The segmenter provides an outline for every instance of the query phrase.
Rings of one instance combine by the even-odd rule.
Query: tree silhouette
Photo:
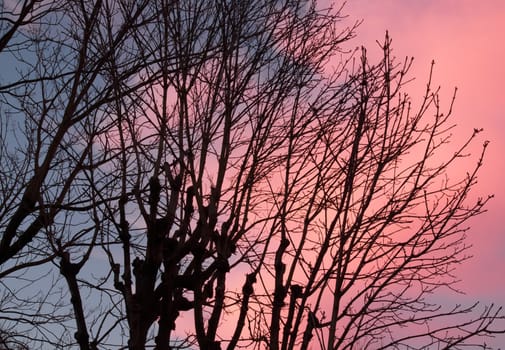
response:
[[[0,176],[0,281],[2,285],[0,329],[8,329],[10,338],[34,348],[55,347],[98,348],[309,349],[455,348],[483,345],[488,337],[505,332],[503,311],[492,305],[439,305],[436,292],[455,288],[454,268],[468,258],[465,240],[468,220],[482,212],[490,197],[471,202],[467,197],[475,184],[487,144],[474,165],[461,178],[454,170],[457,162],[467,156],[479,129],[458,147],[450,143],[452,102],[444,112],[429,79],[423,100],[415,107],[404,90],[412,60],[397,61],[392,55],[388,34],[381,45],[383,59],[371,63],[364,48],[345,51],[358,23],[346,28],[340,8],[323,8],[314,1],[292,0],[232,1],[100,0],[49,2],[28,1],[16,8],[4,7],[0,59],[14,59],[16,69],[1,75]]]

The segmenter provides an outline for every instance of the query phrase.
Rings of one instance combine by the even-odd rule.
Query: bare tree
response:
[[[94,1],[34,2],[18,11],[3,34],[1,55],[14,56],[17,72],[1,78],[1,154],[0,277],[2,288],[0,327],[32,347],[126,348],[283,349],[363,349],[485,346],[486,338],[505,331],[501,308],[436,304],[435,294],[443,288],[455,289],[454,268],[467,259],[466,221],[482,212],[490,196],[470,204],[468,195],[475,184],[487,144],[467,175],[452,179],[454,163],[467,156],[478,129],[459,148],[450,143],[452,101],[448,111],[442,111],[437,90],[431,90],[431,74],[421,105],[413,107],[403,90],[412,61],[395,61],[387,34],[382,46],[383,60],[370,62],[364,49],[347,52],[343,48],[358,26],[343,27],[341,8],[322,9],[315,1],[158,1],[98,0]],[[23,29],[24,18],[33,19],[28,29]]]
[[[98,205],[94,191],[101,190],[94,184],[100,181],[94,174],[95,168],[106,167],[112,156],[102,153],[95,146],[98,140],[111,127],[105,109],[113,98],[113,89],[104,67],[111,57],[123,50],[132,32],[146,20],[145,9],[147,2],[136,2],[119,14],[109,17],[120,4],[85,1],[29,1],[18,3],[10,2],[2,3],[1,50],[3,67],[12,66],[1,78],[0,175],[1,196],[0,219],[1,234],[0,255],[2,294],[2,312],[0,319],[6,322],[3,329],[10,329],[12,321],[20,325],[17,333],[30,340],[52,345],[65,344],[73,341],[66,320],[82,325],[84,316],[77,306],[81,298],[76,275],[88,260],[96,244],[100,226],[97,215]],[[134,78],[148,62],[121,62],[127,69],[122,77],[124,82]],[[79,343],[87,343],[87,335],[78,330],[75,337]],[[112,30],[103,23],[104,19],[115,22]]]

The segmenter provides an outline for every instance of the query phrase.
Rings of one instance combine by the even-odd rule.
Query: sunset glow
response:
[[[435,60],[434,85],[441,85],[442,104],[448,105],[454,87],[458,87],[453,120],[458,125],[453,133],[456,141],[471,133],[474,128],[484,128],[474,148],[478,154],[479,145],[489,139],[490,143],[474,196],[484,196],[494,193],[495,197],[488,205],[488,212],[471,221],[468,242],[474,245],[470,251],[474,257],[458,269],[457,274],[463,281],[458,285],[468,294],[466,300],[494,301],[499,304],[505,304],[505,228],[503,221],[503,214],[505,207],[505,187],[502,179],[505,169],[505,98],[503,94],[505,77],[505,2],[499,0],[467,1],[452,0],[440,1],[404,1],[400,0],[380,1],[352,0],[347,3],[345,12],[349,21],[363,19],[356,38],[352,43],[366,45],[370,51],[379,50],[375,40],[380,41],[387,29],[392,38],[394,54],[400,59],[406,56],[414,56],[413,75],[415,79],[408,89],[414,100],[422,96],[431,61]],[[505,337],[501,336],[494,344],[505,345]]]
[[[84,0],[80,2],[27,0],[0,5],[0,348],[159,349],[352,350],[501,348],[505,343],[505,230],[502,223],[505,206],[505,136],[503,82],[505,78],[505,2],[500,0],[351,0],[344,2],[297,0]]]

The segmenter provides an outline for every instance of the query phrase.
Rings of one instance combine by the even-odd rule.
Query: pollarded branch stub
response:
[[[281,277],[285,272],[286,268],[286,264],[281,261],[279,261],[275,263],[276,274],[280,275]]]
[[[112,269],[114,281],[114,286],[117,290],[122,291],[124,290],[124,284],[120,280],[119,273],[120,275],[120,264],[115,263],[115,264],[112,265]],[[124,279],[124,274],[123,277]]]
[[[243,294],[246,296],[250,296],[254,291],[253,285],[256,283],[256,274],[254,273],[250,273],[246,275],[246,280],[242,289]]]
[[[284,250],[288,247],[290,243],[289,239],[285,238],[284,237],[281,241],[280,245],[280,249]]]
[[[186,202],[184,208],[185,214],[187,215],[191,215],[194,211],[193,203],[193,199],[195,195],[195,191],[193,186],[188,186],[186,190]]]
[[[310,324],[312,328],[320,328],[324,327],[323,323],[320,322],[320,321],[314,312],[310,311],[309,310],[308,316],[309,324]]]
[[[224,236],[228,236],[228,232],[230,228],[231,224],[232,217],[230,217],[230,218],[222,223],[221,228],[221,234]]]
[[[298,299],[303,297],[303,287],[299,285],[295,284],[290,286],[291,294],[294,299]]]
[[[213,230],[217,222],[218,210],[217,212],[218,205],[220,198],[220,193],[219,189],[213,186],[211,186],[211,191],[209,200],[208,211],[209,221],[209,225]]]
[[[149,183],[149,203],[151,206],[155,206],[159,203],[160,197],[161,187],[160,182],[157,176],[154,176],[150,178]]]
[[[216,245],[216,249],[219,254],[226,258],[228,258],[233,254],[235,253],[236,249],[236,244],[224,233],[218,233],[220,232],[216,230],[215,229],[211,235],[211,238],[212,242]]]
[[[140,257],[136,257],[132,263],[133,269],[133,273],[135,277],[136,285],[136,290],[138,294],[139,289],[142,284],[144,260],[139,258]]]
[[[64,277],[75,277],[79,272],[82,267],[83,263],[72,263],[70,253],[63,248],[62,249],[61,244],[59,240],[57,242],[58,250],[58,254],[61,259],[60,264],[60,271]]]
[[[129,223],[128,221],[124,221],[124,225],[121,226],[119,230],[119,236],[120,240],[124,243],[129,241],[131,237],[130,233],[129,232]]]
[[[172,172],[170,164],[167,163],[169,162],[165,162],[163,166],[163,169],[165,173],[165,175],[171,187],[171,189],[178,191],[181,189],[182,183],[182,174],[177,174],[174,176]]]
[[[284,300],[287,294],[287,288],[284,286],[277,286],[274,292],[274,298],[273,303],[275,306],[279,306],[281,307],[285,306],[285,304]]]
[[[216,268],[219,272],[226,273],[230,271],[230,266],[227,258],[219,254],[216,260]]]

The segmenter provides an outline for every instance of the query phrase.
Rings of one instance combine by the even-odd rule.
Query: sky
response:
[[[407,89],[412,95],[414,102],[419,98],[427,80],[431,61],[435,60],[434,85],[440,85],[442,101],[447,107],[454,87],[458,88],[453,117],[453,121],[458,125],[454,132],[455,139],[463,138],[471,134],[473,128],[484,128],[473,148],[476,157],[484,140],[490,140],[488,150],[474,195],[484,197],[492,193],[496,196],[488,205],[487,212],[470,222],[471,228],[468,234],[473,258],[460,267],[458,275],[463,281],[459,286],[466,292],[469,300],[478,300],[505,305],[505,227],[503,220],[505,205],[505,188],[504,184],[505,164],[505,98],[504,94],[505,68],[505,1],[495,0],[349,0],[343,10],[349,21],[363,20],[353,44],[366,46],[368,52],[379,54],[377,40],[383,40],[387,29],[392,40],[393,53],[400,60],[406,56],[414,57],[414,65],[411,72],[416,79]]]
[[[431,61],[435,60],[434,85],[442,85],[441,96],[447,107],[454,88],[458,88],[453,117],[458,126],[455,131],[455,138],[463,139],[472,133],[474,128],[483,128],[484,132],[480,134],[473,149],[476,157],[480,151],[480,145],[486,140],[491,141],[474,195],[484,197],[492,193],[496,196],[488,205],[487,212],[472,221],[468,240],[473,246],[470,251],[475,256],[459,268],[458,275],[463,281],[458,287],[467,292],[468,301],[494,302],[505,306],[505,225],[502,220],[505,207],[505,120],[505,98],[504,94],[505,68],[505,0],[349,0],[342,11],[349,16],[347,21],[364,20],[350,45],[365,45],[372,56],[381,53],[376,41],[382,41],[387,29],[392,40],[393,53],[401,60],[406,56],[414,56],[414,63],[410,75],[417,78],[407,89],[413,94],[414,103],[420,95],[428,77]],[[501,336],[501,342],[505,345],[505,336]]]

